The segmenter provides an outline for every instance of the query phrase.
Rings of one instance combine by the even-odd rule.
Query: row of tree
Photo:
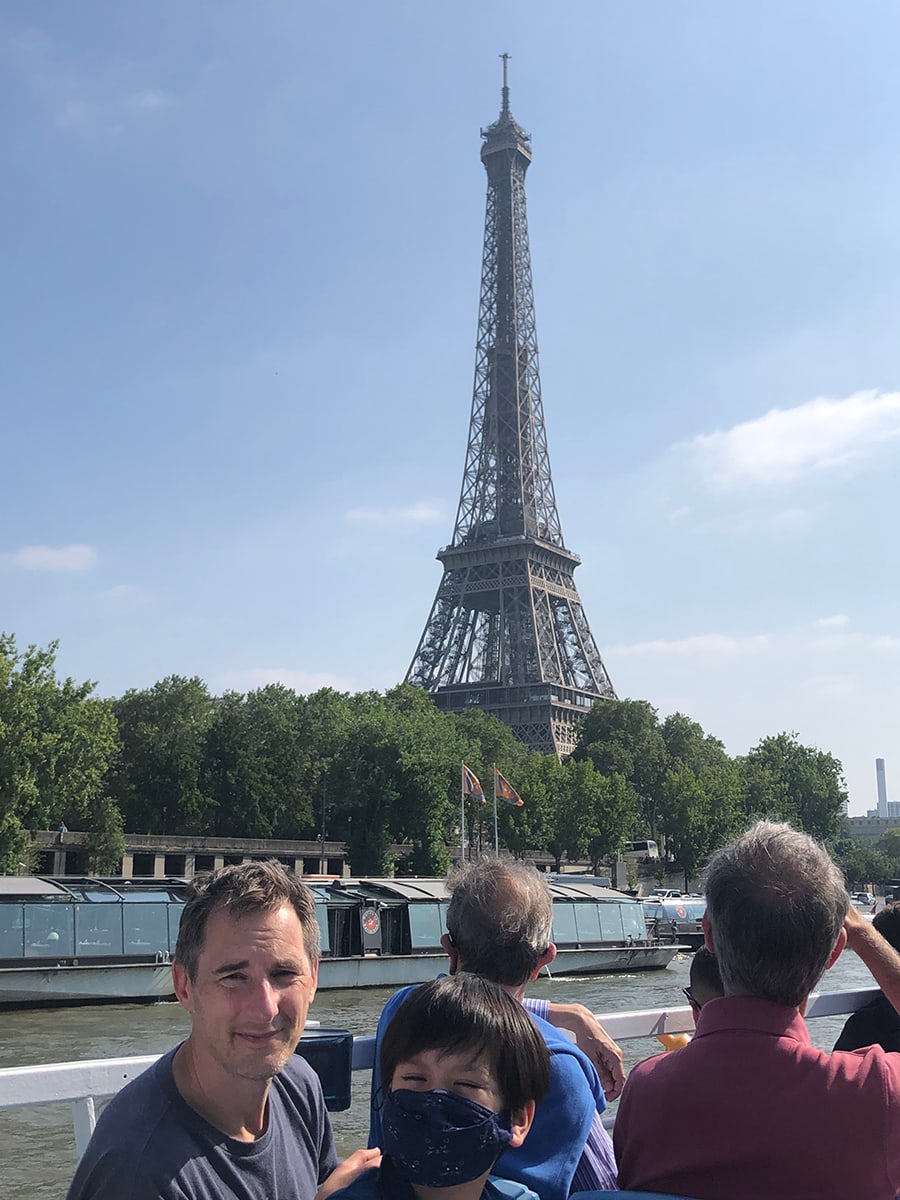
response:
[[[567,762],[528,751],[498,719],[481,712],[441,714],[421,690],[403,684],[387,692],[346,695],[326,688],[304,697],[280,685],[213,698],[202,680],[173,677],[113,700],[96,699],[92,684],[57,679],[54,646],[19,651],[12,636],[0,637],[0,870],[13,871],[26,859],[30,830],[66,825],[88,830],[94,869],[111,869],[122,853],[122,830],[152,834],[311,839],[320,834],[346,841],[354,873],[390,872],[392,844],[412,843],[409,869],[420,874],[442,874],[449,864],[448,846],[460,835],[460,763],[465,761],[489,785],[494,763],[524,796],[523,808],[499,807],[500,843],[519,857],[543,848],[559,861],[589,859],[596,870],[633,837],[650,836],[663,843],[686,877],[694,875],[707,855],[758,814],[785,819],[827,841],[839,834],[845,793],[840,763],[827,753],[800,745],[797,736],[783,733],[765,739],[745,756],[731,759],[720,742],[681,713],[659,721],[655,709],[641,701],[599,702],[584,718],[578,749]],[[474,840],[492,844],[492,807],[468,801],[467,824]]]

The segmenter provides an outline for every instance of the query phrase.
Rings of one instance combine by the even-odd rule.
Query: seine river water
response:
[[[125,1005],[0,1012],[0,1067],[157,1053],[167,1050],[184,1036],[188,1028],[187,1016],[176,1002],[149,1006]],[[0,1199],[5,1200],[63,1200],[75,1166],[70,1105],[64,1104],[0,1112]],[[599,1013],[684,1005],[680,989],[688,982],[689,957],[677,956],[667,970],[630,975],[624,974],[538,981],[530,993],[561,1001],[580,1002]],[[389,989],[357,989],[320,992],[309,1015],[325,1024],[346,1028],[356,1035],[372,1034]],[[366,1142],[368,1123],[368,1073],[355,1073],[353,1103],[348,1111],[332,1115],[339,1153],[345,1154]],[[854,955],[846,952],[821,983],[822,992],[872,986],[871,976]],[[809,1027],[815,1044],[830,1050],[844,1021],[842,1017],[812,1020]],[[626,1064],[631,1064],[660,1048],[655,1040],[624,1043]]]

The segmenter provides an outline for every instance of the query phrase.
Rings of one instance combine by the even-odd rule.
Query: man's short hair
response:
[[[717,958],[705,946],[701,946],[692,956],[689,973],[690,989],[694,996],[697,1006],[701,1007],[710,1000],[725,995]]]
[[[894,949],[900,951],[900,900],[886,904],[884,908],[874,916],[872,922],[873,926],[889,943]]]
[[[807,835],[787,825],[760,820],[736,841],[713,854],[706,872],[706,899],[715,952],[726,993],[770,1000],[783,1005],[800,1006],[821,977],[839,937],[850,902],[841,873],[824,848]]]
[[[276,860],[227,866],[209,874],[196,877],[191,884],[191,892],[181,916],[174,959],[185,969],[191,980],[195,979],[199,956],[203,948],[207,922],[213,912],[223,910],[233,921],[260,912],[273,912],[285,906],[292,907],[300,920],[305,950],[312,966],[318,961],[320,950],[320,932],[315,910],[315,900],[311,889]]]
[[[486,1057],[506,1106],[515,1113],[531,1100],[538,1101],[548,1092],[550,1085],[550,1062],[546,1044],[525,1009],[500,986],[476,975],[459,973],[451,976],[444,976],[414,989],[403,1001],[385,1032],[380,1053],[381,1078],[385,1088],[389,1089],[396,1067],[424,1051],[436,1050],[442,1053],[464,1053]]]
[[[447,914],[448,932],[459,954],[460,969],[508,986],[518,986],[530,980],[551,941],[553,909],[551,896],[545,882],[536,869],[520,862],[487,857],[460,866],[447,880],[451,896]]]

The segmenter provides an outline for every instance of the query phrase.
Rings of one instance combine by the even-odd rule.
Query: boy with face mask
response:
[[[535,1193],[521,1184],[490,1176],[495,1162],[506,1149],[521,1145],[530,1127],[536,1103],[549,1089],[549,1055],[545,1044],[528,1013],[499,986],[474,975],[464,973],[439,978],[409,993],[386,1032],[381,1050],[383,1163],[337,1194],[343,1200],[536,1200]]]

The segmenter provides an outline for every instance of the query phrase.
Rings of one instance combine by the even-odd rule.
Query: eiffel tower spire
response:
[[[497,120],[482,131],[481,157],[488,179],[474,391],[463,480],[452,543],[436,554],[445,571],[406,681],[428,689],[438,707],[449,712],[479,708],[496,714],[532,749],[566,755],[574,748],[575,721],[598,699],[613,699],[615,694],[585,616],[572,574],[581,560],[565,547],[556,505],[543,416],[524,183],[532,159],[530,135],[514,120],[509,104],[508,55],[503,55],[502,109]]]

